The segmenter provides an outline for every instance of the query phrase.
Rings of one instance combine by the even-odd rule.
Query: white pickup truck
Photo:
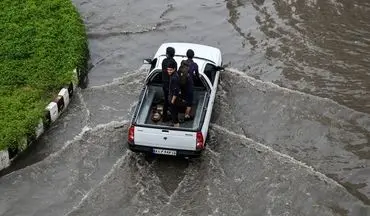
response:
[[[145,80],[145,84],[140,95],[139,100],[132,118],[128,133],[128,148],[135,152],[145,152],[151,154],[158,154],[176,156],[193,157],[200,156],[206,146],[205,139],[207,135],[215,98],[217,87],[219,80],[219,74],[222,69],[222,58],[221,51],[217,48],[198,44],[188,43],[164,43],[158,49],[153,58],[144,60],[144,63],[150,64],[150,68],[147,76]],[[194,96],[192,109],[193,119],[189,121],[180,122],[180,127],[173,127],[171,121],[167,122],[153,120],[153,111],[157,108],[163,107],[164,98],[162,88],[162,71],[161,66],[162,62],[166,57],[166,47],[173,47],[175,50],[175,59],[179,67],[182,60],[186,59],[186,53],[188,49],[192,49],[195,54],[193,60],[198,64],[200,77],[199,81],[194,83]],[[183,111],[180,111],[179,116],[183,115]]]

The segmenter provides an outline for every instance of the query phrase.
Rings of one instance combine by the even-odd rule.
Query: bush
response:
[[[45,107],[58,93],[62,87],[69,84],[73,78],[73,70],[86,64],[87,41],[84,26],[76,9],[69,0],[0,0],[0,11],[0,150],[10,147],[14,149],[25,135],[32,134],[44,112]]]

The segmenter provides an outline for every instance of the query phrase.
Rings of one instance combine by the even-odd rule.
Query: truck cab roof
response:
[[[188,49],[192,49],[194,51],[195,55],[193,59],[199,66],[199,67],[203,66],[206,62],[205,61],[211,62],[217,66],[220,66],[222,62],[221,53],[221,51],[217,48],[205,45],[198,44],[192,43],[173,42],[169,43],[163,43],[159,48],[152,59],[157,58],[158,60],[159,66],[161,62],[166,56],[166,51],[167,47],[173,47],[175,50],[175,59],[178,63],[178,66],[181,61],[182,60],[187,58],[186,53]]]

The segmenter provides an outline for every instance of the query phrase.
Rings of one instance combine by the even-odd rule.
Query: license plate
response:
[[[165,155],[169,155],[176,156],[176,151],[174,150],[156,149],[153,149],[153,153],[158,154]]]

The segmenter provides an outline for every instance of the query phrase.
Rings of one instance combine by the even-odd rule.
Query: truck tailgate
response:
[[[166,148],[184,150],[192,150],[192,151],[196,150],[196,132],[183,131],[179,130],[161,129],[155,128],[151,128],[135,126],[135,134],[134,139],[135,145],[140,145],[152,147],[162,148]]]

